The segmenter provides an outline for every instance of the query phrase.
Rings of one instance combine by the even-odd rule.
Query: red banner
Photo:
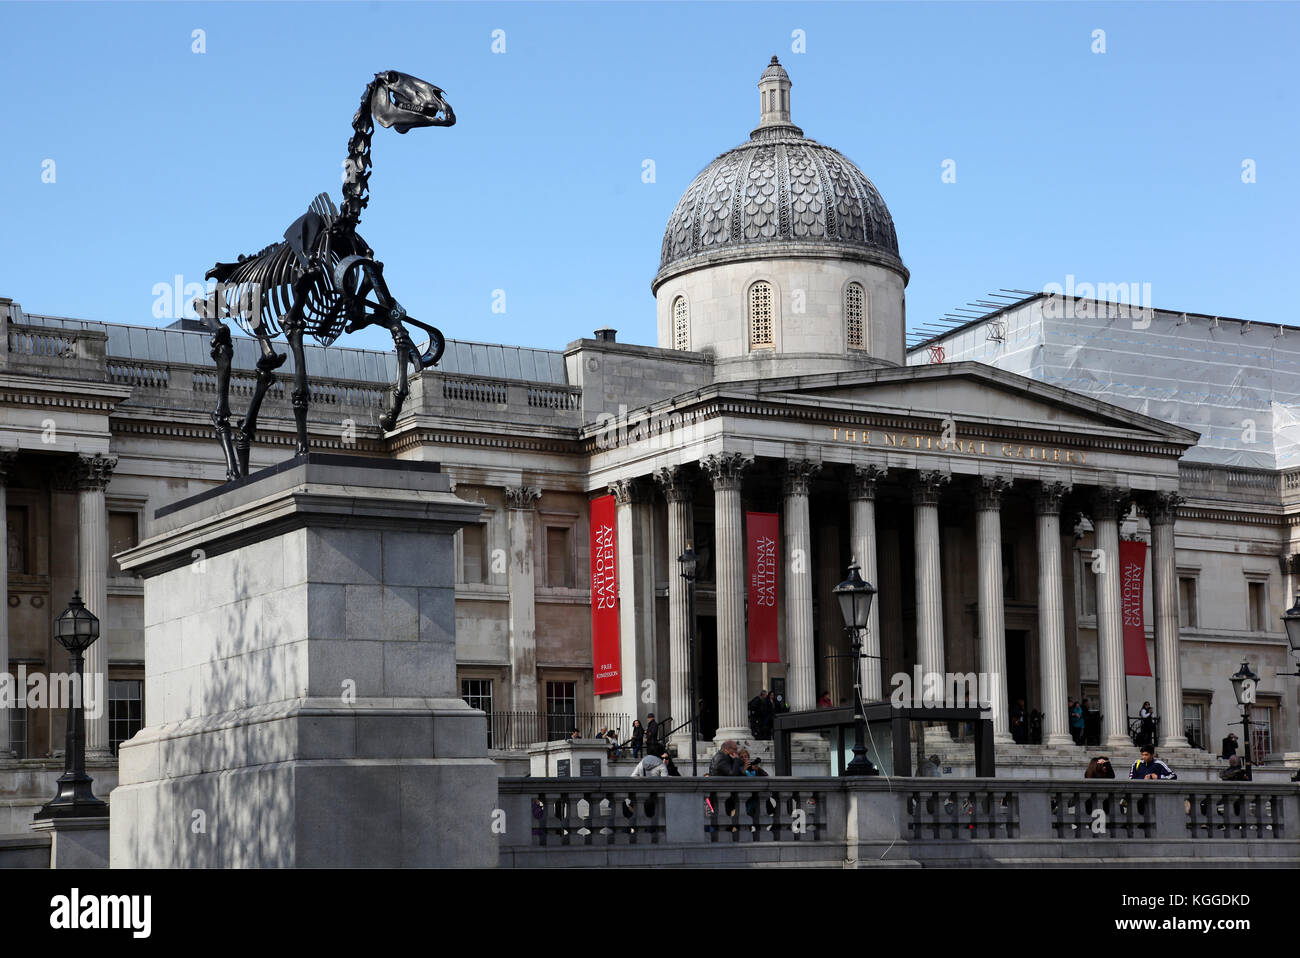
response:
[[[621,687],[615,501],[613,494],[592,500],[590,507],[590,555],[594,693],[600,695],[620,693]]]
[[[1145,542],[1122,540],[1119,545],[1120,582],[1121,588],[1121,617],[1123,625],[1125,674],[1129,676],[1152,676],[1147,651],[1144,618],[1144,593],[1143,589],[1147,546]]]
[[[780,661],[778,634],[779,563],[778,559],[779,539],[778,517],[775,513],[746,513],[748,589],[748,661],[776,663]]]

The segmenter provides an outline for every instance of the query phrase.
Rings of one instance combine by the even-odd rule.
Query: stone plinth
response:
[[[145,577],[146,727],[120,749],[119,785],[112,794],[111,866],[115,867],[317,867],[478,866],[495,864],[496,849],[490,829],[497,774],[486,752],[483,714],[456,697],[453,535],[462,524],[477,520],[481,508],[456,499],[436,465],[312,454],[158,511],[149,539],[118,558],[124,568]]]
[[[592,762],[599,762],[599,776],[611,774],[608,770],[608,747],[602,739],[568,739],[536,744],[528,747],[531,777],[582,777],[582,762],[587,761],[589,770]]]
[[[33,822],[30,827],[34,832],[50,835],[50,846],[49,867],[57,869],[104,869],[109,867],[110,820],[106,815],[97,817],[50,819]]]

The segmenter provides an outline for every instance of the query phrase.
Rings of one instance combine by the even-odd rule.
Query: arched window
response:
[[[848,285],[845,292],[844,309],[847,347],[851,349],[867,349],[865,329],[866,322],[865,309],[865,293],[861,284],[854,282]]]
[[[749,300],[750,349],[774,347],[774,313],[773,294],[771,284],[765,281],[758,281],[750,287]]]
[[[673,348],[677,350],[690,351],[690,337],[689,316],[687,302],[684,296],[679,296],[674,299],[672,308],[673,322]]]

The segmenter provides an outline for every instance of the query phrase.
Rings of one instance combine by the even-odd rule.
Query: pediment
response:
[[[1197,443],[1198,434],[1125,408],[978,363],[965,362],[932,366],[908,366],[749,383],[764,397],[780,397],[794,403],[807,402],[882,413],[961,421],[997,423],[1052,431],[1125,433],[1148,439],[1190,445]]]

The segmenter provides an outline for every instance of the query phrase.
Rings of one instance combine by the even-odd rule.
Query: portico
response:
[[[1009,745],[1008,705],[1021,697],[1042,714],[1042,746],[1071,746],[1067,705],[1084,681],[1098,685],[1107,748],[1128,748],[1118,550],[1121,523],[1136,504],[1153,518],[1152,582],[1174,582],[1174,559],[1167,541],[1177,517],[1178,459],[1196,434],[1134,413],[974,364],[861,371],[735,383],[630,412],[590,447],[592,491],[658,478],[650,513],[674,543],[687,538],[712,559],[701,564],[702,590],[712,593],[716,647],[717,675],[701,675],[701,697],[716,700],[718,727],[701,729],[707,737],[747,739],[746,703],[762,687],[783,686],[792,709],[813,707],[823,679],[834,677],[838,695],[852,690],[844,638],[819,615],[825,565],[806,558],[834,553],[839,571],[856,560],[869,578],[899,590],[898,601],[877,602],[867,643],[866,697],[887,700],[897,672],[982,672],[991,683],[996,737]],[[745,513],[778,512],[782,531],[780,662],[763,670],[746,659]],[[1065,580],[1077,540],[1090,523],[1099,631],[1094,645],[1066,626],[1075,588]],[[1163,712],[1181,715],[1180,680],[1166,650],[1156,657]],[[672,641],[662,678],[683,686],[685,641]],[[687,605],[669,602],[669,635],[688,634]],[[1169,642],[1168,595],[1159,599],[1155,630]],[[654,647],[654,634],[641,633],[631,643],[637,649]],[[1008,628],[1024,635],[1008,661]],[[681,689],[672,702],[673,715],[685,714]]]

